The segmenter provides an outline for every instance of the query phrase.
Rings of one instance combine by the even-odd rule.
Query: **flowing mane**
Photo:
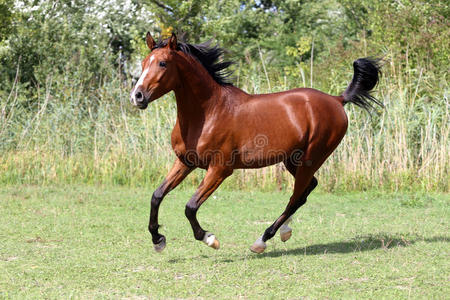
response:
[[[177,49],[193,57],[203,65],[203,66],[215,81],[220,85],[225,86],[232,85],[231,78],[232,71],[226,69],[234,63],[231,61],[225,61],[221,59],[225,51],[217,45],[212,46],[212,40],[210,40],[200,44],[191,44],[180,41],[177,44]],[[154,47],[154,49],[161,48],[165,47],[168,43],[168,39],[158,41]]]

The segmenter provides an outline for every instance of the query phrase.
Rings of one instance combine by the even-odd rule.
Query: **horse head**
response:
[[[141,109],[147,108],[148,104],[164,95],[174,89],[176,85],[178,76],[178,71],[174,59],[175,53],[178,47],[176,35],[174,33],[168,40],[165,46],[156,48],[156,43],[150,33],[148,32],[146,36],[146,43],[151,52],[142,62],[142,73],[131,93],[130,102],[134,105]]]

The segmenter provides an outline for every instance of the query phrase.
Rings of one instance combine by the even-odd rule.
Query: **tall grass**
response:
[[[139,111],[129,104],[128,99],[131,82],[123,80],[117,71],[111,69],[102,79],[88,87],[77,83],[77,78],[47,76],[46,85],[39,88],[34,104],[31,108],[22,87],[16,82],[8,95],[0,99],[0,184],[55,184],[78,183],[128,185],[132,186],[157,185],[164,177],[174,159],[170,144],[170,134],[176,118],[176,107],[172,93],[151,104],[146,111]],[[376,95],[387,107],[371,117],[365,112],[353,106],[346,107],[350,122],[348,133],[341,144],[320,170],[318,176],[322,188],[329,190],[358,190],[380,188],[390,190],[409,189],[449,191],[449,88],[446,79],[419,70],[407,69],[391,60],[385,67],[385,74],[377,88]],[[236,170],[234,175],[224,185],[229,187],[274,189],[292,186],[293,180],[281,165],[257,170]],[[252,93],[262,93],[302,86],[302,80],[292,80],[274,72],[268,74],[263,64],[255,64],[245,70],[237,70],[239,86]],[[348,61],[346,65],[324,66],[314,66],[314,87],[332,94],[338,94],[344,90],[352,75],[352,70]],[[200,171],[192,174],[186,179],[187,184],[198,184],[204,173]],[[310,75],[308,70],[301,70],[303,77]]]

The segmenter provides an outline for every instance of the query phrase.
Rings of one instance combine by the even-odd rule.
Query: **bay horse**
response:
[[[219,249],[219,242],[215,236],[201,227],[196,216],[198,209],[235,169],[246,168],[259,168],[282,162],[295,179],[294,190],[284,211],[251,247],[251,252],[262,253],[266,248],[266,241],[272,238],[280,228],[281,241],[286,241],[290,238],[292,230],[288,225],[292,216],[306,201],[308,196],[318,184],[314,174],[338,145],[346,133],[348,121],[344,108],[345,103],[353,103],[365,109],[382,104],[369,93],[377,84],[380,71],[379,60],[367,58],[358,59],[353,63],[354,73],[352,81],[341,96],[333,96],[311,88],[301,88],[276,93],[255,95],[249,94],[231,84],[227,67],[232,63],[221,60],[224,50],[207,42],[197,45],[180,42],[174,33],[170,38],[156,42],[148,32],[145,41],[151,53],[142,61],[142,73],[131,93],[131,103],[141,109],[147,108],[148,104],[171,91],[175,92],[177,111],[176,123],[171,134],[172,148],[177,158],[165,179],[152,195],[148,228],[156,251],[161,252],[166,246],[166,238],[158,232],[158,211],[163,198],[178,185],[197,167],[207,170],[204,178],[185,208],[185,214],[190,223],[196,240],[202,241],[214,249]]]

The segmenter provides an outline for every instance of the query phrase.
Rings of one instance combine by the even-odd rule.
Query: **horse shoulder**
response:
[[[177,156],[179,157],[185,154],[186,150],[186,146],[182,138],[181,131],[179,123],[177,118],[176,123],[172,131],[171,136],[171,142],[172,148]]]

